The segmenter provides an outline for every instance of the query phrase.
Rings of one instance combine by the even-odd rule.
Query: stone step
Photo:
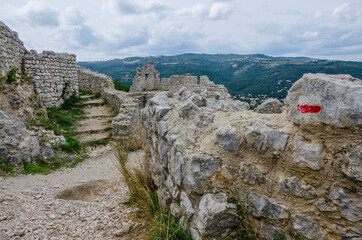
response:
[[[111,108],[105,105],[101,106],[88,106],[82,109],[87,117],[102,116],[109,116],[111,117],[115,115]]]
[[[103,130],[110,126],[109,122],[108,124],[108,119],[102,119],[92,118],[88,118],[90,119],[85,119],[80,121],[77,123],[79,127],[78,127],[76,131],[79,132],[96,131]]]
[[[80,95],[80,98],[83,99],[88,99],[93,98],[96,96],[92,95]]]
[[[102,103],[105,101],[101,98],[97,98],[99,99],[91,99],[82,103],[83,105],[88,104]]]
[[[90,142],[93,141],[97,140],[106,139],[110,137],[110,133],[108,132],[101,132],[91,133],[85,132],[87,133],[83,133],[77,136],[77,139],[82,143]]]

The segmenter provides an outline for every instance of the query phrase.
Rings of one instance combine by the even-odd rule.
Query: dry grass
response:
[[[122,174],[130,192],[129,200],[125,203],[134,206],[137,210],[137,217],[142,221],[147,223],[147,229],[146,238],[154,240],[159,239],[188,240],[192,240],[191,234],[186,221],[184,220],[179,220],[172,216],[169,210],[164,209],[160,206],[155,187],[149,174],[147,154],[143,159],[138,159],[139,162],[136,167],[131,167],[135,163],[128,163],[128,157],[130,152],[140,149],[145,149],[145,144],[143,141],[143,132],[139,130],[128,139],[122,138],[116,141],[114,145],[114,150],[118,160],[119,164],[117,164],[118,168]]]

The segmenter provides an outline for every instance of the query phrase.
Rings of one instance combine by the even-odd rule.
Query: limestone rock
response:
[[[269,99],[265,101],[260,105],[256,108],[256,112],[264,114],[274,114],[281,113],[282,111],[282,105],[279,100],[275,99]]]
[[[201,236],[207,239],[226,239],[230,229],[234,227],[238,224],[238,219],[235,213],[236,209],[236,205],[232,203],[228,203],[226,194],[222,193],[216,194],[207,194],[202,197],[200,201],[197,214],[196,225],[197,229]]]
[[[197,122],[195,123],[196,127],[200,128],[205,127],[209,124],[213,122],[215,116],[212,114],[205,113],[201,113],[199,116],[199,118]]]
[[[181,209],[185,212],[188,218],[192,217],[195,212],[191,202],[186,192],[182,191],[181,194],[180,201],[180,205]]]
[[[294,138],[295,156],[295,160],[298,164],[305,165],[314,170],[319,170],[321,167],[321,163],[325,153],[325,149],[323,145],[324,144],[314,144],[308,143],[300,136],[296,135]]]
[[[137,73],[133,80],[133,83],[130,89],[131,92],[135,92],[150,91],[156,90],[160,83],[160,78],[159,73],[154,67],[154,63],[152,62],[147,62],[149,63],[145,66],[141,68],[137,68]]]
[[[271,219],[285,219],[289,218],[289,212],[287,207],[279,204],[275,202],[275,200],[267,198],[265,195],[261,195],[256,193],[252,193],[248,195],[249,210],[253,216],[260,217],[265,217]]]
[[[236,155],[238,153],[238,149],[239,145],[237,132],[236,128],[235,128],[230,125],[226,125],[218,130],[216,134],[216,140],[219,145],[226,151]]]
[[[250,109],[250,105],[246,102],[241,101],[237,100],[233,100],[235,101],[230,101],[230,105],[232,106],[233,110],[237,111],[248,110]]]
[[[261,232],[266,240],[277,240],[275,239],[282,240],[289,240],[291,239],[279,230],[272,224],[267,221],[262,221],[261,224]]]
[[[283,132],[277,131],[263,124],[257,122],[247,128],[244,134],[245,139],[247,144],[251,147],[255,149],[259,153],[264,154],[270,151],[272,155],[277,156],[281,154],[284,150],[288,140],[289,136]]]
[[[322,199],[317,199],[319,200],[315,202],[315,206],[321,211],[324,212],[331,212],[332,210],[326,201],[325,198],[320,198]]]
[[[0,135],[4,135],[0,140],[0,158],[4,160],[8,164],[17,164],[24,160],[30,162],[37,159],[40,154],[40,140],[35,136],[33,132],[27,130],[23,122],[21,122],[16,116],[9,115],[5,112],[0,110],[0,117],[1,125],[3,126],[0,130]]]
[[[165,121],[160,121],[158,124],[158,134],[162,137],[164,137],[166,134],[168,130],[168,129],[167,125]]]
[[[214,158],[213,156],[205,154],[196,154],[189,157],[190,159],[187,160],[182,170],[183,176],[183,184],[185,188],[191,191],[202,193],[201,185],[199,180],[205,180],[214,175],[220,168],[220,159]]]
[[[312,217],[300,214],[296,214],[292,216],[294,221],[293,226],[296,231],[304,236],[308,239],[313,239],[311,240],[318,239],[322,239],[322,232],[316,219]]]
[[[194,104],[191,100],[188,100],[182,105],[179,111],[179,117],[184,118],[190,118],[195,115],[195,114],[199,112],[199,107]]]
[[[180,218],[181,216],[180,206],[176,203],[175,204],[174,202],[170,204],[170,211],[173,216],[177,218]]]
[[[342,128],[346,127],[361,126],[362,124],[362,81],[354,78],[349,75],[337,75],[315,74],[304,74],[302,78],[295,82],[288,93],[287,100],[287,107],[289,111],[289,114],[293,122],[299,125],[310,126],[317,126],[324,124]]]
[[[312,199],[316,197],[315,190],[316,190],[315,187],[311,186],[312,185],[302,183],[297,177],[290,177],[292,178],[285,179],[279,182],[280,189],[285,192],[294,194],[294,195],[305,198],[310,199]]]
[[[244,182],[249,184],[252,185],[257,185],[265,183],[267,180],[266,175],[260,172],[258,168],[254,165],[248,166],[246,164],[242,163],[240,168],[239,170],[239,174],[243,179]]]
[[[355,150],[347,153],[346,157],[343,160],[343,162],[341,168],[342,172],[353,179],[357,180],[358,181],[362,181],[362,145],[358,145]]]
[[[334,204],[338,205],[340,209],[341,215],[348,220],[352,222],[357,222],[361,220],[362,220],[362,200],[361,196],[353,194],[347,193],[346,193],[344,189],[340,188],[334,188],[330,191],[329,195],[331,199],[332,199]]]

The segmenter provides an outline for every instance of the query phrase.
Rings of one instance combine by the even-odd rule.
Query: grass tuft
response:
[[[230,191],[230,193],[229,194],[234,203],[237,207],[237,212],[239,219],[239,223],[238,227],[237,232],[240,238],[244,240],[256,240],[263,239],[259,234],[253,231],[252,227],[248,221],[248,212],[244,204],[240,199],[236,191],[234,190],[235,191]]]
[[[164,209],[159,203],[156,188],[151,179],[148,170],[147,159],[141,159],[140,164],[137,168],[132,168],[128,162],[128,154],[132,151],[144,147],[141,136],[133,139],[119,139],[114,146],[114,150],[118,160],[118,167],[124,178],[130,193],[128,201],[122,203],[136,207],[138,217],[147,223],[147,228],[146,239],[153,240],[159,239],[180,240],[193,240],[185,217],[180,220],[176,218],[170,213],[169,209]]]

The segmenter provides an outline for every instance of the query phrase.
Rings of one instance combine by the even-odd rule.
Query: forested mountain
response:
[[[273,57],[260,54],[245,55],[229,54],[181,54],[183,55],[169,56],[133,57],[122,59],[116,59],[107,61],[85,62],[78,62],[79,65],[110,76],[114,79],[130,85],[138,67],[144,66],[147,62],[151,61],[155,63],[155,68],[160,72],[161,78],[177,74],[206,75],[213,81],[218,84],[224,84],[232,95],[266,95],[270,97],[284,98],[292,84],[297,80],[305,73],[351,74],[354,77],[362,79],[362,62],[340,61],[321,60],[302,57]]]

